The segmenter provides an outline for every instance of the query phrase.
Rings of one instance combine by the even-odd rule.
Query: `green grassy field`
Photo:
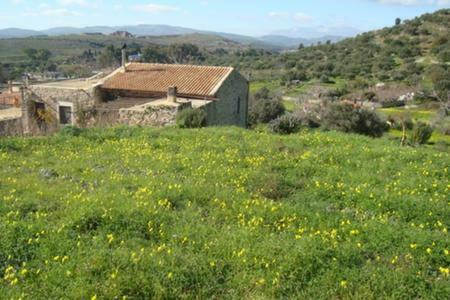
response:
[[[417,107],[419,108],[411,108],[407,109],[403,107],[398,107],[394,108],[384,108],[377,110],[386,117],[391,116],[397,116],[403,114],[405,114],[411,118],[415,122],[419,122],[432,123],[437,116],[438,111]],[[450,147],[450,136],[442,133],[435,129],[429,142],[434,144],[439,143]],[[401,138],[402,134],[401,130],[390,130],[388,135],[394,138]],[[450,126],[450,118],[446,118],[446,126]],[[412,134],[409,131],[408,134]]]
[[[256,299],[286,298],[333,299],[376,299],[385,298],[446,299],[449,289],[449,173],[450,154],[427,148],[400,147],[387,139],[372,139],[360,136],[318,131],[282,136],[234,128],[211,128],[199,130],[118,128],[104,130],[92,129],[76,137],[58,135],[53,137],[0,139],[0,291],[3,299],[73,299],[216,298]]]
[[[273,92],[279,89],[280,91],[282,88],[279,81],[278,80],[274,80],[268,81],[262,80],[264,81],[257,81],[251,82],[250,87],[250,92],[253,93],[254,93],[263,88],[265,88],[269,89],[269,91]]]
[[[437,114],[437,110],[432,110],[421,108],[413,108],[407,109],[403,107],[397,107],[393,108],[385,108],[379,109],[380,112],[387,116],[392,115],[407,114],[411,119],[415,121],[430,122],[435,118]]]
[[[347,80],[342,79],[338,78],[332,78],[333,83],[322,83],[317,80],[312,80],[295,87],[289,88],[285,91],[287,96],[292,96],[292,97],[307,93],[311,88],[316,87],[322,87],[332,89],[339,89],[343,88],[346,84]]]

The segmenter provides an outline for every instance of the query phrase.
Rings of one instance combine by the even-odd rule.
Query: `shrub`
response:
[[[410,139],[411,139],[411,143],[414,144],[422,145],[427,143],[431,137],[433,133],[433,128],[429,125],[425,123],[421,122],[419,122],[414,126]]]
[[[254,101],[250,107],[249,112],[249,121],[250,125],[255,125],[259,123],[268,123],[273,120],[285,113],[285,108],[282,103],[279,99],[260,99]]]
[[[323,83],[330,83],[330,78],[326,75],[322,75],[320,78],[320,82]]]
[[[356,133],[366,135],[373,137],[380,137],[387,129],[387,124],[380,119],[376,112],[354,106],[350,104],[345,104],[335,103],[328,106],[324,112],[322,125],[324,129]]]
[[[397,115],[389,115],[387,120],[391,127],[392,128],[398,130],[402,130],[404,125],[406,129],[411,130],[413,129],[414,125],[413,121],[412,121],[411,117],[407,116]]]
[[[401,107],[405,106],[405,101],[395,99],[392,99],[384,101],[381,104],[383,108],[390,108],[397,107]]]
[[[374,102],[376,102],[377,98],[377,94],[375,92],[371,91],[365,91],[363,97],[369,101]]]
[[[304,126],[310,128],[319,128],[321,125],[321,116],[323,112],[320,106],[315,106],[313,107],[312,107],[307,110],[299,110],[296,112],[296,116],[300,121],[302,126]]]
[[[186,109],[181,111],[177,114],[176,122],[177,124],[180,128],[198,128],[205,127],[206,125],[206,112],[200,109]]]
[[[59,135],[64,136],[80,136],[85,130],[82,129],[78,127],[74,126],[65,126],[59,131]]]
[[[302,120],[297,116],[291,113],[279,117],[276,119],[270,122],[269,127],[272,132],[280,134],[289,134],[298,132],[300,129],[302,124]]]

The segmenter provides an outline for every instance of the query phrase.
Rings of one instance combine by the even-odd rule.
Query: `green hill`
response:
[[[0,287],[2,298],[13,299],[69,298],[86,299],[199,298],[314,298],[365,299],[398,298],[443,299],[448,296],[449,276],[448,200],[449,154],[426,148],[400,147],[392,142],[336,133],[308,132],[290,136],[280,136],[234,128],[211,128],[198,130],[121,128],[83,131],[79,136],[59,135],[43,138],[0,139]]]
[[[411,20],[407,20],[398,25],[380,30],[361,34],[354,38],[350,38],[335,44],[324,44],[302,48],[297,51],[284,55],[280,61],[284,63],[287,75],[287,80],[311,78],[321,79],[325,82],[330,78],[337,77],[352,80],[360,78],[368,83],[373,83],[381,81],[399,81],[414,85],[423,82],[425,70],[429,65],[439,63],[450,64],[450,9],[444,9],[431,14],[426,14]]]

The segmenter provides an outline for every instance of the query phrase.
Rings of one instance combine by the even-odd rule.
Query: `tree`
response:
[[[6,77],[3,71],[3,67],[1,63],[0,64],[0,83],[1,83],[5,82],[6,78]]]
[[[396,26],[400,25],[402,21],[401,20],[400,18],[396,18],[395,23]]]
[[[184,43],[182,44],[176,44],[169,46],[168,53],[169,58],[170,58],[173,63],[186,63],[202,61],[204,60],[204,57],[200,50],[197,46],[193,44]]]
[[[436,98],[441,102],[442,106],[447,106],[450,100],[450,71],[447,65],[433,65],[427,69],[427,74],[431,81],[433,86],[433,92]]]
[[[37,50],[35,58],[37,62],[43,64],[43,63],[47,63],[52,55],[51,51],[47,49],[41,49]]]
[[[39,49],[39,50],[32,48],[28,48],[24,50],[24,52],[32,63],[39,64],[37,65],[42,64],[48,62],[52,54],[50,50],[46,49]]]
[[[24,52],[29,59],[34,62],[36,60],[37,50],[33,48],[28,48],[24,50]]]
[[[301,42],[298,48],[300,50],[305,48],[304,44],[302,43]]]
[[[120,55],[118,54],[122,51],[120,49],[116,49],[113,45],[109,45],[101,54],[98,61],[100,66],[103,67],[110,67],[115,65],[119,62],[119,58],[121,54]]]
[[[169,59],[168,58],[161,48],[154,46],[149,46],[144,49],[142,55],[142,59],[144,62],[161,63],[167,63]]]

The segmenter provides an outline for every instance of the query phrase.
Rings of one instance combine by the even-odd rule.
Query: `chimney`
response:
[[[172,86],[168,88],[167,99],[168,102],[175,103],[177,102],[177,88],[176,86]]]
[[[122,67],[124,70],[126,72],[127,54],[126,52],[127,46],[125,43],[122,47],[121,54],[122,52],[122,61],[121,63]]]
[[[8,82],[8,90],[11,95],[13,92],[13,84],[11,80],[9,81]]]

